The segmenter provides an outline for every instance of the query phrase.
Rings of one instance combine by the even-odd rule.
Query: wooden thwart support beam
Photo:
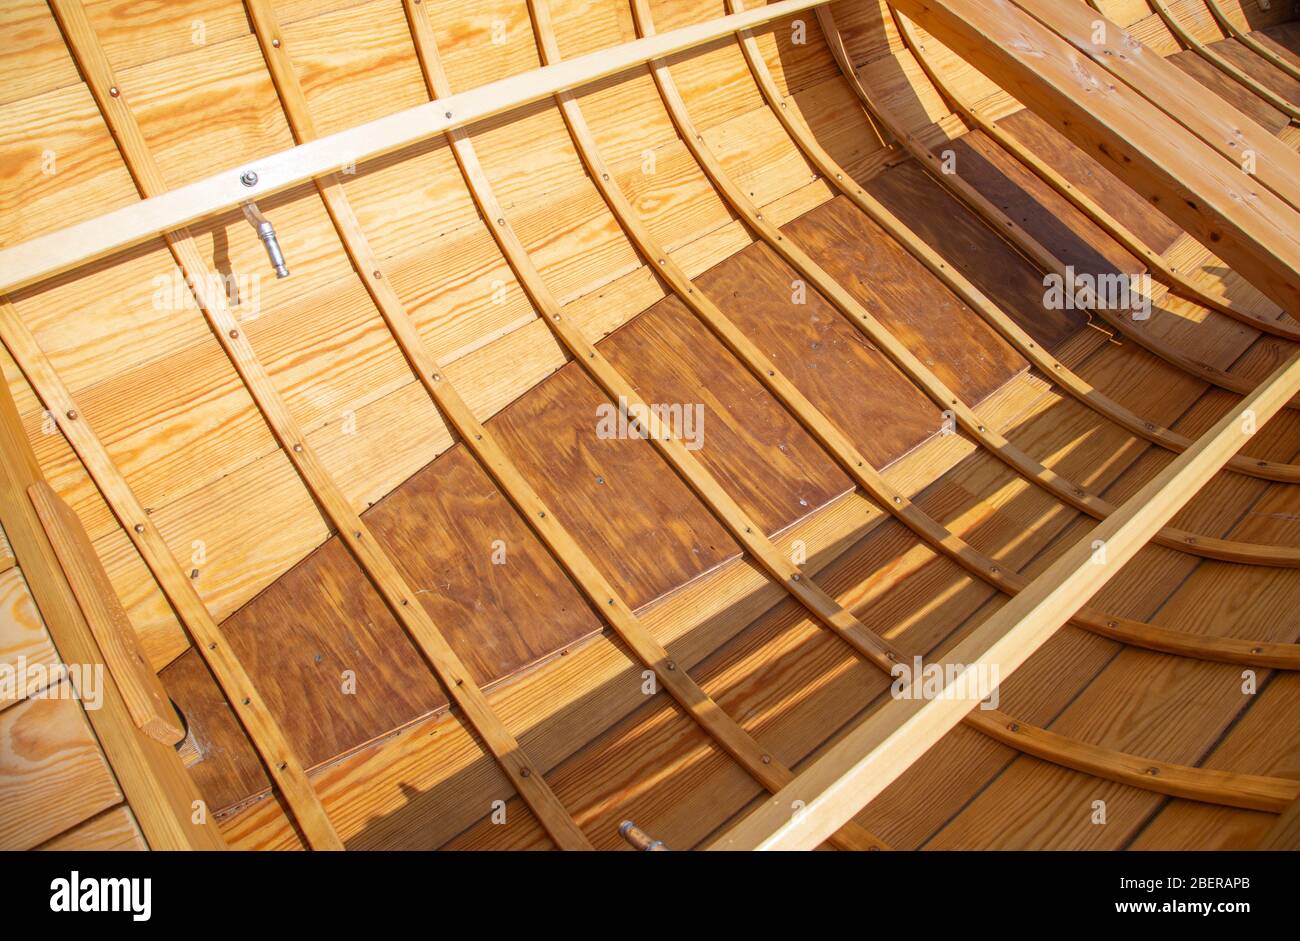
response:
[[[145,657],[130,621],[80,521],[71,509],[46,482],[37,480],[28,489],[28,494],[85,618],[137,726],[145,733],[168,745],[174,745],[184,737],[184,731],[158,677]]]
[[[1212,476],[1255,430],[1275,415],[1300,387],[1300,357],[1298,353],[1276,370],[1264,384],[1126,502],[1116,513],[1069,549],[1039,577],[950,651],[942,662],[967,671],[981,670],[1003,682],[1055,633],[1083,603],[1103,587]],[[979,704],[952,683],[961,681],[961,675],[944,681],[944,689],[934,698],[892,699],[801,772],[794,783],[766,802],[716,841],[710,849],[807,849],[817,845],[824,830],[859,812]],[[1099,566],[1095,560],[1096,539],[1105,543],[1108,563]]]
[[[1214,251],[1284,310],[1300,310],[1300,222],[1292,209],[1239,168],[1216,158],[1213,150],[1128,87],[1113,80],[1107,72],[1008,0],[894,0],[894,6],[1019,99],[1086,151],[1094,155],[1138,193]]]
[[[1173,294],[1230,317],[1263,332],[1289,340],[1300,340],[1300,326],[1292,320],[1278,321],[1244,308],[1233,301],[1223,286],[1217,283],[1196,284],[1080,188],[1074,185],[1014,136],[1003,129],[998,120],[986,116],[977,103],[969,101],[943,77],[928,55],[923,39],[917,35],[915,26],[903,14],[895,14],[902,37],[931,82],[952,108],[967,124],[980,130],[1058,193],[1151,270],[1155,279],[1168,287]],[[1251,471],[1252,461],[1238,454],[1229,465],[1231,469],[1264,477],[1267,471]],[[1005,224],[996,226],[999,232],[1009,232],[1018,237],[1024,232],[1007,219],[1014,228],[1007,228]],[[1300,469],[1292,466],[1288,477],[1267,477],[1295,483]],[[1204,374],[1203,364],[1195,364],[1196,378],[1204,380],[1219,373]],[[1157,340],[1160,349],[1151,350],[1161,356],[1168,343]],[[821,18],[829,8],[822,7],[817,13]],[[1257,132],[1269,137],[1262,128]]]
[[[196,849],[215,850],[226,848],[213,814],[202,812],[202,797],[173,747],[141,733],[113,672],[105,671],[101,694],[101,708],[85,712],[101,748],[150,848],[164,850]],[[105,660],[28,495],[29,488],[44,481],[7,385],[0,383],[0,523],[61,660],[65,663],[101,664]],[[9,303],[0,299],[0,324]]]
[[[174,190],[162,190],[143,201],[0,250],[0,293],[11,293],[14,289],[68,270],[89,261],[314,178],[329,175],[360,162],[546,98],[560,90],[583,86],[651,59],[695,48],[743,27],[753,27],[813,7],[829,0],[781,0],[737,17],[722,17],[666,33],[659,37],[585,55],[557,66],[516,75],[455,95],[404,110],[226,170]],[[257,174],[256,182],[248,186],[241,180],[248,170]],[[119,87],[119,94],[125,101],[130,92]]]
[[[1105,30],[1094,29],[1100,17],[1079,3],[1059,3],[1054,0],[1015,0],[1018,6],[1185,128],[1238,168],[1248,161],[1254,164],[1253,177],[1293,208],[1300,209],[1300,156],[1266,129],[1113,22],[1103,19]],[[1290,309],[1300,318],[1300,310]]]

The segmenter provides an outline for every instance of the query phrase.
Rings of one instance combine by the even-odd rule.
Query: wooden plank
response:
[[[651,441],[731,533],[745,548],[758,547],[769,570],[774,567],[811,596],[824,599],[816,589],[803,587],[800,569],[783,558],[774,545],[762,537],[758,527],[678,438],[663,432],[658,414],[649,408],[639,393],[569,322],[504,215],[467,134],[453,130],[448,136],[470,190],[507,259],[552,330],[604,391],[618,402],[618,413],[643,427]],[[630,608],[620,618],[620,635],[656,673],[677,702],[703,727],[714,740],[768,790],[780,789],[794,774],[770,756],[687,677],[652,636],[633,620]],[[431,96],[441,97],[451,93],[425,11],[412,1],[407,9]],[[848,848],[880,848],[880,842],[850,823],[828,835],[836,844]],[[616,594],[606,599],[607,607],[626,608]]]
[[[131,624],[77,517],[46,483],[39,481],[28,487],[28,494],[93,635],[104,657],[104,665],[111,672],[136,724],[141,730],[164,744],[175,745],[185,734],[154,671],[143,655]]]
[[[172,231],[165,238],[211,328],[269,426],[316,501],[444,685],[561,848],[589,849],[587,839],[557,800],[540,773],[535,773],[516,741],[487,704],[480,689],[468,679],[468,673],[390,557],[365,526],[302,433],[226,303],[224,295],[211,287],[215,282],[193,238],[186,231]],[[143,196],[155,196],[164,191],[163,177],[129,106],[115,93],[118,87],[79,0],[65,0],[52,6],[77,60]],[[323,844],[328,848],[342,847],[321,810],[317,819]],[[307,803],[308,810],[320,811],[314,792]]]
[[[123,798],[66,680],[33,699],[29,699],[0,713],[0,847],[7,850],[28,849],[85,820]]]
[[[1254,95],[1280,111],[1292,120],[1300,119],[1300,110],[1281,96],[1265,87],[1236,65],[1220,54],[1212,45],[1204,43],[1189,31],[1163,0],[1149,0],[1167,26],[1181,42],[1214,67],[1241,85]]]
[[[984,670],[995,664],[1003,682],[1083,604],[1141,549],[1147,541],[1217,470],[1253,431],[1256,422],[1269,420],[1300,387],[1300,353],[1279,368],[1261,388],[1225,416],[1188,451],[1180,455],[1083,541],[1075,544],[1025,590],[950,651],[944,662]],[[856,812],[892,782],[978,703],[946,680],[942,687],[952,698],[891,700],[802,772],[794,784],[762,805],[712,845],[713,849],[808,848],[819,842],[821,832]],[[1098,538],[1107,547],[1107,565],[1095,565],[1094,550]],[[792,821],[790,808],[797,799],[801,811]]]
[[[582,86],[649,59],[698,47],[737,28],[733,24],[754,26],[803,10],[827,0],[784,0],[734,19],[725,17],[667,33],[654,40],[622,46],[616,55],[592,53],[551,69],[516,75],[456,95],[452,100],[417,106],[228,170],[55,232],[0,250],[0,292],[8,292],[157,235],[171,231],[247,201],[265,197],[315,177],[331,174],[353,164],[543,99],[558,90]],[[240,177],[250,169],[259,175],[253,187],[243,184]]]
[[[127,805],[119,805],[92,818],[40,845],[39,850],[89,852],[143,850],[148,849],[134,816]]]
[[[1300,208],[1300,184],[1297,179],[1295,152],[1278,142],[1272,133],[1216,98],[1206,98],[1202,87],[1183,74],[1175,63],[1166,62],[1159,54],[1145,53],[1140,41],[1112,22],[1097,42],[1091,25],[1097,16],[1079,3],[1056,4],[1035,0],[1017,0],[1018,6],[1084,53],[1092,62],[1108,71],[1239,168],[1247,150],[1255,155],[1255,179],[1294,208]],[[1184,226],[1188,231],[1204,237],[1206,232]],[[1280,301],[1284,308],[1297,309]],[[1085,151],[1092,148],[1084,142]]]
[[[1293,210],[1268,191],[1251,185],[1252,177],[1212,157],[1212,150],[1129,89],[1111,81],[1083,55],[1006,0],[998,0],[977,9],[969,0],[902,0],[895,6],[960,54],[973,58],[978,66],[1086,150],[1100,154],[1110,168],[1144,198],[1157,200],[1161,209],[1188,232],[1213,246],[1230,265],[1283,308],[1300,309],[1300,284],[1294,275],[1300,268],[1300,239],[1296,236]]]
[[[114,679],[106,673],[101,688],[101,707],[87,713],[100,745],[128,802],[133,808],[150,846],[160,849],[219,849],[225,846],[211,816],[195,817],[198,793],[172,748],[138,733]],[[0,388],[0,520],[22,567],[25,580],[64,662],[89,665],[103,660],[26,493],[29,486],[42,478],[8,390]],[[0,307],[0,326],[4,325],[7,303]]]
[[[15,678],[23,675],[23,666],[52,666],[60,661],[21,571],[15,567],[0,574],[0,665],[14,672]],[[0,697],[0,711],[22,700],[28,694],[20,681],[12,691],[12,696]]]

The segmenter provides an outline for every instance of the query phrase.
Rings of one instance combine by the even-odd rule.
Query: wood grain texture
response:
[[[164,744],[173,745],[180,741],[184,733],[156,675],[144,655],[128,618],[77,517],[48,485],[41,480],[28,487],[28,494],[104,658],[103,668],[111,671],[137,727]]]
[[[56,851],[98,852],[105,851],[136,851],[148,849],[134,816],[125,804],[103,812],[36,847],[41,850]]]
[[[48,690],[44,698],[30,699],[0,713],[0,846],[9,850],[30,848],[84,821],[123,798],[76,700],[69,696],[66,681]]]

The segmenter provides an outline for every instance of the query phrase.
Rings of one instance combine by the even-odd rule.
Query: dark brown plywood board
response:
[[[1138,272],[1144,270],[1142,265],[1068,201],[1026,168],[992,139],[976,129],[954,143],[957,172],[1063,263],[1082,273]],[[1068,179],[1074,179],[1076,166],[1089,158],[1057,134],[1052,152],[1041,156]]]
[[[686,442],[701,462],[766,534],[777,532],[853,488],[853,484],[821,449],[817,443],[724,345],[675,297],[668,297],[602,342],[602,350],[648,402],[695,409],[701,415],[695,439]],[[728,311],[740,307],[704,286],[718,280],[717,276],[698,279],[699,286]],[[721,265],[734,279],[737,266]],[[765,291],[757,290],[757,302],[762,304]]]
[[[755,243],[696,282],[801,391],[878,469],[893,461],[942,428],[939,410],[855,327],[810,285],[805,285],[804,303],[796,303],[794,284],[799,275],[764,244]]]
[[[917,356],[970,404],[978,403],[1026,365],[1023,360],[917,260],[844,197],[838,197],[785,226],[785,231]],[[1035,332],[1044,328],[1041,279],[985,226],[944,193],[915,164],[903,164],[878,175],[864,186],[929,244],[973,280],[982,268],[992,274],[1002,299],[1017,305],[1010,312]]]
[[[1001,126],[1157,252],[1164,252],[1182,233],[1182,229],[1166,217],[1161,211],[1137,196],[1131,188],[1036,114],[1026,109],[1000,121]]]

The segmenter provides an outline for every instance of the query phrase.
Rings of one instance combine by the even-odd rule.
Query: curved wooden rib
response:
[[[335,177],[316,182],[343,245],[403,354],[440,413],[593,607],[688,714],[727,752],[773,793],[794,776],[779,763],[671,660],[667,650],[658,642],[584,552],[558,518],[526,480],[485,425],[480,423],[428,350],[403,302],[393,289],[356,218],[341,182]],[[307,101],[269,0],[244,0],[292,131],[300,144],[318,136]],[[843,839],[845,849],[884,849],[884,845],[853,825]],[[428,29],[418,5],[408,7],[414,36]],[[419,39],[416,49],[425,54]]]
[[[547,98],[556,89],[575,87],[594,82],[652,58],[701,46],[744,25],[759,25],[828,0],[776,0],[739,18],[723,17],[665,34],[655,43],[627,43],[615,51],[584,56],[556,69],[541,69],[503,79],[455,96],[453,100],[414,106],[326,136],[311,145],[293,147],[217,173],[160,195],[0,249],[0,291],[10,292],[175,229],[323,175],[336,172],[366,160]],[[260,179],[250,187],[240,180],[243,170],[256,169]]]
[[[213,332],[271,430],[315,500],[455,702],[549,834],[562,849],[590,849],[590,843],[504,725],[385,550],[379,544],[312,449],[219,291],[210,290],[213,280],[193,238],[184,230],[166,235],[166,241]],[[162,176],[127,102],[121,83],[114,78],[80,0],[53,0],[52,4],[67,39],[68,45],[118,144],[121,155],[145,198],[166,191]]]
[[[1254,155],[1253,178],[1292,208],[1300,211],[1300,181],[1295,170],[1297,158],[1295,150],[1223,99],[1211,92],[1176,66],[1143,45],[1134,35],[1109,21],[1107,30],[1095,31],[1096,17],[1085,5],[1054,0],[1013,0],[1016,6],[1123,83],[1172,120],[1182,126],[1240,170],[1245,153]]]
[[[654,265],[676,294],[827,451],[860,487],[931,545],[1001,591],[1013,594],[1024,588],[1028,580],[983,555],[915,506],[906,495],[889,486],[857,449],[733,323],[693,283],[644,225],[604,164],[576,100],[568,92],[556,95],[579,155],[614,216],[648,264]],[[758,213],[737,187],[722,184],[726,177],[715,160],[708,161],[724,199],[729,192],[740,198],[733,205],[774,250],[800,271],[887,354],[913,382],[930,393],[940,408],[952,408],[961,419],[963,404],[925,366],[819,266]],[[1199,658],[1259,663],[1259,656],[1300,668],[1300,647],[1292,644],[1264,645],[1235,639],[1202,637],[1084,610],[1077,617],[1078,626],[1133,644]],[[550,61],[558,57],[545,5],[529,0],[544,59]],[[698,132],[686,132],[685,138],[693,153],[706,154]],[[982,435],[994,435],[966,408],[967,421]],[[854,618],[851,625],[854,631],[866,629]]]
[[[1005,723],[994,712],[976,710],[967,717],[966,722],[997,741],[1036,758],[1119,783],[1175,797],[1252,810],[1280,813],[1300,796],[1300,780],[1223,771],[1158,761],[1097,746],[1017,721]]]
[[[1090,309],[1119,333],[1171,365],[1196,379],[1238,394],[1246,394],[1255,387],[1251,381],[1188,356],[1174,344],[1131,323],[1122,313],[1094,304]],[[1000,127],[978,115],[973,107],[958,100],[958,96],[945,87],[934,68],[924,59],[924,48],[904,16],[897,14],[901,32],[929,78],[962,115],[988,134],[1034,172],[1066,195],[1078,192]],[[936,180],[955,193],[989,221],[995,231],[1005,232],[1043,268],[1046,264],[1042,254],[1022,244],[1028,237],[1022,229],[1008,230],[1009,219],[956,175],[935,172]],[[1276,474],[1267,472],[1239,454],[1229,465],[1233,469],[1261,478],[1295,482],[1300,466],[1280,465]],[[1235,310],[1229,310],[1228,315],[1257,329],[1290,339],[1300,339],[1300,328],[1294,328]],[[1100,215],[1093,220],[1106,229],[1103,220],[1109,220],[1121,230],[1115,237],[1128,231],[1080,193],[1074,204],[1090,204]],[[927,159],[921,161],[929,170],[936,158],[926,149]],[[1047,258],[1057,266],[1056,273],[1062,274],[1065,267],[1048,253]],[[1145,247],[1146,260],[1160,257]],[[1299,397],[1288,404],[1292,408],[1300,408]],[[855,75],[849,82],[861,89]]]
[[[1114,567],[1093,565],[1091,534],[1072,544],[1027,590],[984,621],[948,652],[945,663],[953,668],[933,696],[892,699],[871,714],[805,767],[791,786],[774,796],[711,845],[711,849],[807,849],[816,845],[825,831],[834,828],[838,821],[859,812],[977,707],[975,695],[962,678],[971,670],[997,670],[1004,682],[1055,634],[1081,602],[1093,596],[1114,576]],[[1157,529],[1207,483],[1244,439],[1241,422],[1251,413],[1268,422],[1300,386],[1300,353],[1294,353],[1244,402],[1227,413],[1191,449],[1176,458],[1122,506],[1121,510],[1098,527],[1098,533],[1114,550],[1113,561],[1120,567],[1133,559]],[[792,818],[789,809],[793,800],[801,801],[804,812]]]
[[[1065,369],[1063,365],[1045,353],[975,286],[854,180],[820,145],[805,126],[791,116],[774,83],[751,31],[736,34],[752,73],[768,103],[798,149],[822,174],[910,253],[1009,340],[1049,377]],[[987,428],[964,402],[874,319],[864,311],[856,312],[847,319],[887,353],[893,362],[941,408],[952,410],[959,425],[1011,469],[1070,505],[1100,521],[1115,510],[1110,503],[1042,465],[998,433]],[[1190,554],[1243,564],[1300,567],[1300,548],[1254,544],[1201,536],[1165,526],[1153,542]],[[741,10],[741,0],[727,0],[729,11]]]
[[[852,67],[828,7],[817,10],[828,43],[847,81],[859,96],[868,114],[874,113],[935,180],[965,202],[995,230],[1045,270],[1065,271],[1060,261],[958,174],[943,173],[937,155],[911,134],[864,87]],[[1080,208],[1095,204],[993,122],[987,120],[948,90],[924,55],[924,46],[913,33],[912,24],[901,14],[897,16],[900,32],[929,78],[960,115],[982,129],[1023,162],[1034,164],[1030,167],[1046,179],[1050,176],[1059,191],[1077,194]],[[1083,387],[1067,382],[1072,372],[1060,370],[1067,381],[1057,383],[1080,402],[1134,434],[1178,454],[1192,444],[1189,438],[1140,418],[1102,396],[1083,396]],[[1232,470],[1255,478],[1290,483],[1300,482],[1300,465],[1258,460],[1235,454],[1228,466]],[[1144,249],[1148,256],[1159,258],[1149,247]]]
[[[945,81],[926,55],[923,41],[915,33],[914,24],[895,10],[894,15],[904,41],[930,81],[953,110],[969,125],[980,129],[1044,182],[1069,201],[1125,249],[1146,264],[1157,280],[1166,285],[1172,293],[1266,333],[1285,339],[1300,341],[1300,325],[1272,320],[1233,304],[1220,284],[1212,288],[1196,285],[1087,194],[1076,187],[1011,134],[1005,131],[996,120],[985,116],[977,104],[967,101]],[[873,108],[851,65],[845,59],[840,66],[868,109]],[[1243,473],[1251,473],[1249,458],[1235,456],[1228,466]],[[838,61],[844,52],[835,49],[839,41],[827,36]],[[1205,380],[1201,364],[1196,363],[1194,375]],[[1005,230],[1022,236],[1024,232],[1008,220],[1012,227]],[[1293,482],[1296,477],[1286,477],[1287,482]],[[1156,338],[1155,343],[1168,346]]]
[[[1148,0],[1165,24],[1181,43],[1274,108],[1286,115],[1293,123],[1300,120],[1300,109],[1273,91],[1263,86],[1253,78],[1203,43],[1185,29],[1169,7],[1161,0]]]
[[[1300,782],[1289,788],[1266,777],[1255,781],[1237,781],[1235,775],[1202,774],[1200,769],[1158,763],[1078,741],[1025,723],[1000,712],[986,710],[975,713],[969,724],[1012,747],[1048,761],[1163,793],[1175,793],[1169,787],[1197,793],[1210,802],[1241,806],[1240,801],[1300,792]],[[694,125],[665,60],[651,61],[650,69],[665,106],[681,137],[713,185],[738,215],[776,252],[827,296],[843,294],[834,280],[801,249],[764,218],[739,186],[733,182]],[[879,472],[864,461],[838,460],[866,492],[924,540],[997,589],[1013,596],[1028,582],[1017,575],[1002,573],[995,563],[911,503],[892,491]],[[647,0],[632,0],[634,19],[640,35],[652,35],[655,27]],[[1160,768],[1154,776],[1147,773],[1153,767]],[[881,122],[893,133],[887,118]]]
[[[1223,11],[1216,0],[1205,0],[1213,16],[1225,33],[1239,42],[1293,79],[1300,80],[1300,68],[1295,65],[1258,40],[1247,31],[1240,29]]]
[[[454,154],[472,197],[510,266],[558,340],[625,414],[637,407],[648,417],[648,438],[685,482],[755,560],[818,618],[835,629],[848,630],[857,620],[783,555],[680,441],[662,433],[657,418],[630,384],[563,314],[559,304],[526,251],[497,200],[468,135],[458,129],[447,134]],[[662,675],[670,692],[722,747],[767,789],[774,792],[793,779],[793,773],[767,754],[689,679],[649,636],[631,645],[638,655],[664,664]],[[419,0],[404,0],[429,94],[436,99],[452,94],[427,16]],[[879,849],[889,847],[851,821],[832,836],[832,842],[846,849]],[[633,617],[622,625],[635,639],[645,629]],[[864,644],[879,644],[879,638],[860,624]]]
[[[131,488],[9,299],[0,297],[0,338],[18,367],[71,446],[169,602],[193,645],[208,667],[310,848],[340,850],[344,848],[302,766],[233,649],[227,645],[218,625]]]

